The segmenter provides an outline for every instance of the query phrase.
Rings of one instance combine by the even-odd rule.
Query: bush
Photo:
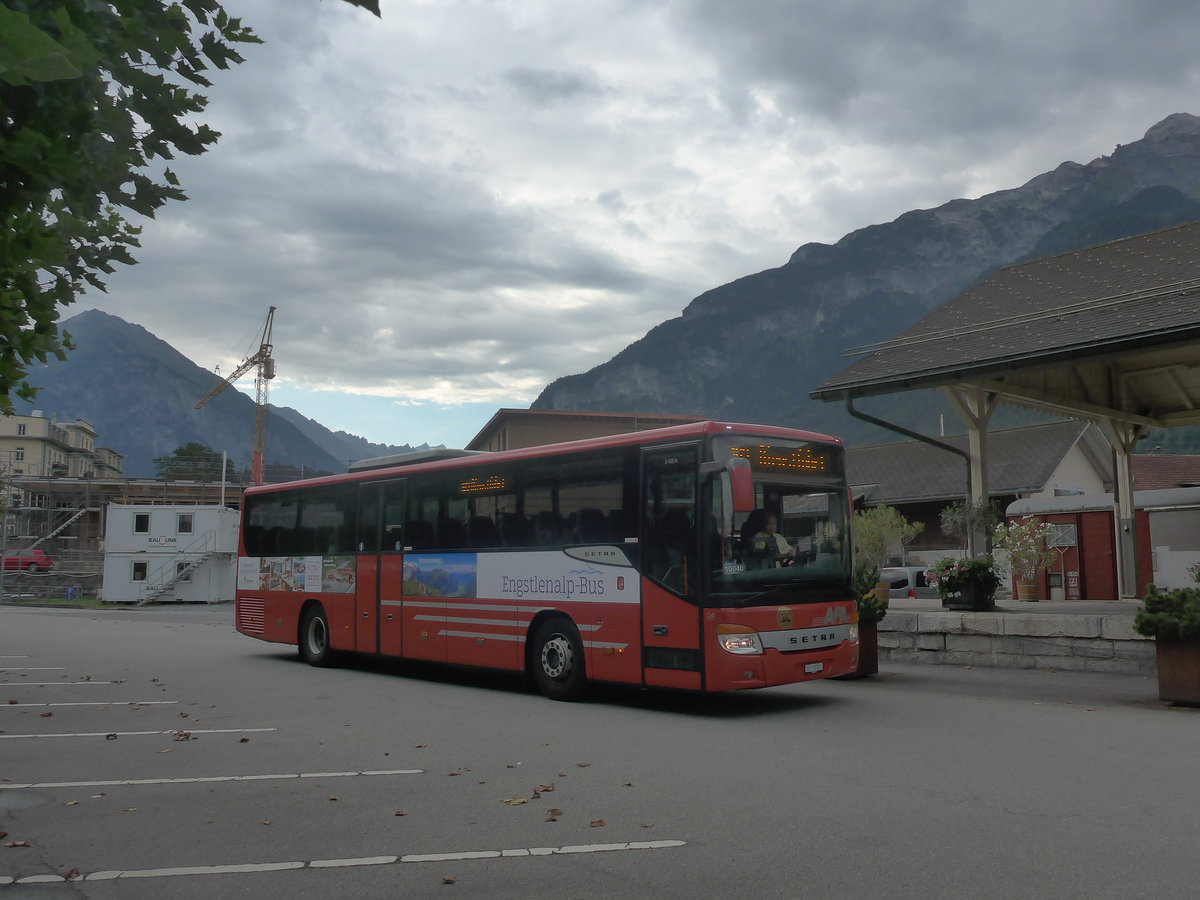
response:
[[[1135,630],[1143,636],[1161,639],[1200,639],[1200,589],[1185,588],[1161,592],[1151,586],[1135,619]]]

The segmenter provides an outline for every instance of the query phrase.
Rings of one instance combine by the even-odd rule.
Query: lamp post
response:
[[[11,498],[9,478],[14,450],[7,450],[0,453],[7,457],[7,461],[0,470],[0,607],[4,604],[7,548],[9,524],[9,514]]]

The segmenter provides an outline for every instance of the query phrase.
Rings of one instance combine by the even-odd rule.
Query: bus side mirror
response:
[[[755,508],[755,498],[751,467],[749,461],[743,458],[731,458],[727,464],[731,485],[734,513],[751,513]]]

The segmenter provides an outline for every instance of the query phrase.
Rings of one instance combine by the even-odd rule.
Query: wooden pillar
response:
[[[997,395],[982,388],[968,385],[959,385],[942,389],[967,427],[969,460],[970,495],[966,501],[973,507],[979,507],[989,502],[989,490],[987,468],[987,424],[1000,403]],[[983,556],[987,551],[988,535],[981,529],[976,529],[968,537],[968,555],[972,557]]]
[[[1134,445],[1143,432],[1143,426],[1117,420],[1108,419],[1101,422],[1103,432],[1113,449],[1115,466],[1114,492],[1115,496],[1114,511],[1115,527],[1114,532],[1115,554],[1119,598],[1132,599],[1138,597],[1140,582],[1137,569],[1136,539],[1132,472],[1130,459]]]

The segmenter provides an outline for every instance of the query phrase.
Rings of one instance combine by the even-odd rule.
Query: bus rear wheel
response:
[[[543,621],[534,632],[529,663],[533,681],[540,693],[553,700],[572,701],[581,699],[585,694],[587,684],[583,648],[578,630],[570,620],[564,617],[555,617]]]
[[[332,654],[327,616],[323,608],[317,603],[305,610],[301,620],[298,646],[300,658],[305,662],[314,666],[326,666],[330,664]]]

